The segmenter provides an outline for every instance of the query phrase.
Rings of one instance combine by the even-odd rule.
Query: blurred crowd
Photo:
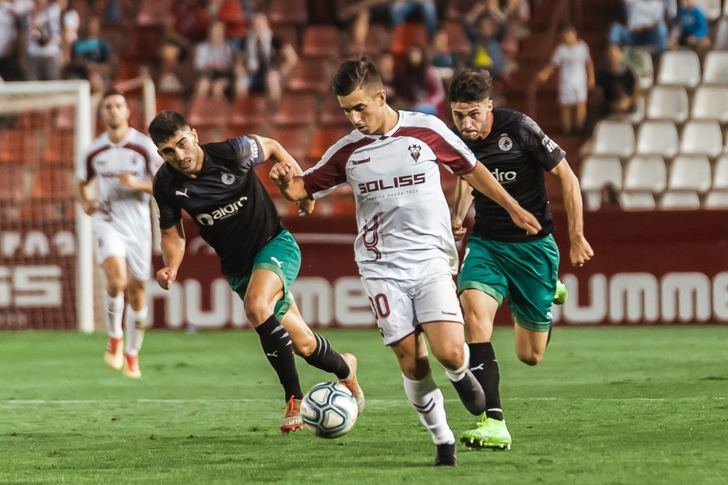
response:
[[[528,34],[527,26],[533,0],[436,1],[432,0],[301,0],[307,7],[309,24],[329,24],[337,27],[347,40],[341,57],[365,54],[375,58],[386,81],[393,106],[434,113],[443,107],[446,83],[456,69],[463,67],[477,67],[489,70],[497,81],[507,83],[513,70],[519,40]],[[157,20],[163,33],[156,45],[142,46],[156,51],[155,62],[142,62],[138,67],[149,72],[155,81],[158,92],[190,97],[238,97],[252,92],[266,93],[273,106],[279,101],[289,75],[300,58],[300,33],[281,32],[268,18],[271,1],[235,0],[160,0],[157,4],[164,7]],[[118,77],[138,74],[119,71],[122,39],[115,42],[106,34],[135,28],[146,0],[0,0],[0,79],[8,81],[83,78],[90,80],[93,91],[101,91]],[[372,30],[384,30],[391,39],[387,44],[371,48]],[[448,15],[452,8],[458,9],[457,15]]]

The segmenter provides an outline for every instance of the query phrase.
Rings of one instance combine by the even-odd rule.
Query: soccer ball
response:
[[[318,437],[327,438],[336,438],[349,432],[355,425],[358,414],[357,402],[350,390],[342,384],[330,382],[322,382],[312,387],[304,396],[301,405],[301,415],[306,428]]]

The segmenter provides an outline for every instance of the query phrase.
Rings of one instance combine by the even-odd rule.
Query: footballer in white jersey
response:
[[[116,143],[111,141],[108,133],[104,133],[94,140],[88,149],[85,162],[78,171],[77,176],[80,181],[88,183],[93,179],[97,180],[96,197],[99,206],[93,215],[93,221],[97,260],[100,264],[110,256],[126,257],[130,274],[137,279],[148,279],[150,271],[151,245],[150,201],[151,194],[133,189],[123,184],[120,178],[126,173],[138,180],[151,181],[162,162],[151,139],[133,128],[129,128],[124,138]]]
[[[476,159],[464,143],[437,118],[428,114],[401,111],[395,126],[383,135],[365,135],[356,129],[340,140],[326,152],[319,163],[304,173],[303,179],[307,193],[316,199],[325,195],[329,189],[343,183],[351,184],[356,202],[358,233],[355,244],[356,260],[363,278],[383,278],[404,281],[420,280],[424,275],[439,273],[455,273],[457,269],[457,254],[450,222],[450,212],[440,184],[439,162],[457,175],[465,174],[475,169]]]
[[[141,349],[147,314],[145,286],[150,274],[152,243],[150,208],[153,176],[163,162],[150,138],[129,126],[128,121],[130,114],[126,99],[120,93],[112,91],[104,94],[100,106],[100,113],[105,125],[105,132],[92,142],[87,151],[85,163],[78,171],[80,201],[85,212],[92,217],[97,261],[105,273],[107,284],[104,299],[106,327],[108,339],[104,360],[112,368],[122,370],[127,377],[141,378],[137,353]],[[125,314],[125,329],[122,329],[122,319]],[[94,190],[89,186],[96,181]]]
[[[322,195],[339,184],[350,183],[355,194],[359,233],[356,242],[356,256],[362,278],[385,343],[393,348],[403,375],[405,391],[436,446],[435,465],[456,465],[454,436],[446,421],[443,396],[432,378],[425,339],[429,340],[431,351],[443,367],[468,411],[479,416],[485,409],[485,396],[481,386],[468,369],[469,357],[464,341],[462,315],[451,274],[456,257],[448,209],[439,181],[438,160],[507,210],[516,224],[530,234],[541,229],[537,220],[520,206],[445,125],[434,117],[392,109],[387,103],[382,81],[374,65],[365,59],[342,62],[334,78],[333,89],[344,113],[356,130],[343,138],[327,151],[322,161],[300,177],[291,164],[280,163],[271,168],[270,177],[286,198],[295,202]]]

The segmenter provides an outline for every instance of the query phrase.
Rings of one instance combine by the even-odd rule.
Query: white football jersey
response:
[[[307,192],[315,198],[320,198],[337,186],[346,183],[352,186],[356,204],[358,234],[355,243],[355,256],[362,276],[366,278],[394,278],[408,280],[418,279],[422,275],[445,271],[456,272],[458,259],[451,227],[449,209],[441,187],[438,161],[458,176],[466,174],[475,168],[477,161],[473,154],[460,139],[440,120],[434,116],[400,110],[398,123],[385,135],[367,135],[355,130],[341,139],[326,152],[320,162],[305,172],[303,178]]]
[[[130,127],[124,139],[116,144],[111,142],[106,132],[95,139],[87,150],[86,163],[78,170],[77,177],[83,181],[89,181],[94,178],[98,180],[97,197],[101,204],[101,209],[94,214],[94,221],[103,221],[114,226],[122,234],[134,234],[137,229],[146,235],[150,219],[149,203],[151,195],[144,192],[133,191],[121,186],[118,177],[124,173],[129,173],[134,177],[141,180],[152,180],[163,161],[157,152],[157,148],[149,137]]]

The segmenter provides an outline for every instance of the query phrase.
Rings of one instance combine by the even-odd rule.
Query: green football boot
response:
[[[553,301],[554,304],[559,305],[563,304],[567,301],[568,297],[568,291],[566,286],[559,280],[557,280],[556,289]]]
[[[484,414],[480,421],[477,423],[475,428],[464,432],[460,441],[466,446],[470,448],[477,449],[511,450],[512,439],[504,421],[492,419],[488,419]]]

